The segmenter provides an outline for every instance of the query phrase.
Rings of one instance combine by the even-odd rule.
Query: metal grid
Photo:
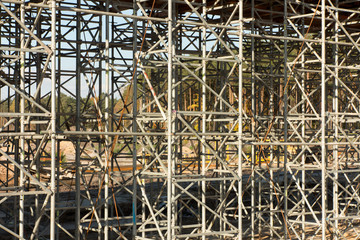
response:
[[[285,239],[359,239],[360,170],[359,165],[359,51],[360,2],[347,0],[291,1],[246,0],[230,1],[165,1],[161,0],[135,1],[108,0],[102,1],[26,1],[0,0],[0,123],[1,127],[0,230],[4,239]]]

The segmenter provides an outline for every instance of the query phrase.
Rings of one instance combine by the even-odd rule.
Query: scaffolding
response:
[[[2,239],[274,239],[360,239],[360,80],[360,2],[356,0],[212,0],[0,0],[0,233]]]

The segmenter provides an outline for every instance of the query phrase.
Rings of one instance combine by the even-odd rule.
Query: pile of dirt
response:
[[[69,141],[61,141],[60,144],[60,148],[61,154],[64,154],[67,158],[72,157],[72,159],[75,155],[75,148],[73,143]]]
[[[193,150],[192,151],[189,147],[183,146],[182,149],[182,153],[185,158],[188,157],[195,157],[196,155]]]
[[[13,185],[14,183],[14,178],[13,180],[14,174],[14,168],[13,164],[7,163],[6,160],[7,160],[5,156],[0,156],[0,179],[1,183],[0,186],[3,185]],[[2,149],[5,153],[7,150],[6,148],[2,148]]]

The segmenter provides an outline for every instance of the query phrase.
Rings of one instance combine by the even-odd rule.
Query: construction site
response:
[[[66,0],[0,0],[0,239],[70,239],[83,240],[134,239],[138,240],[213,239],[360,239],[360,2],[355,0]]]

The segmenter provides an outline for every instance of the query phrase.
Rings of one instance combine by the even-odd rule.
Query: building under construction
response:
[[[357,0],[67,0],[0,0],[0,238],[9,239],[277,239],[360,239],[360,4]]]

